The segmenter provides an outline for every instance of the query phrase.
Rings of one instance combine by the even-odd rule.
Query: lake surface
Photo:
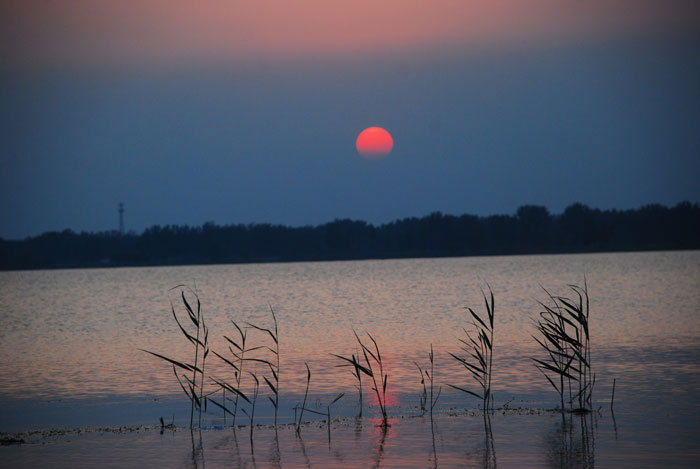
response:
[[[359,409],[355,379],[333,354],[349,355],[358,351],[353,332],[370,332],[377,341],[388,370],[389,417],[402,420],[389,429],[391,445],[382,454],[383,464],[406,465],[405,455],[417,447],[431,462],[431,425],[419,416],[420,377],[414,362],[426,367],[431,343],[435,351],[435,380],[443,389],[437,408],[435,456],[442,466],[468,464],[469,445],[460,445],[459,432],[484,436],[484,423],[474,413],[479,401],[445,386],[451,384],[472,389],[474,383],[448,354],[458,352],[463,327],[470,327],[464,306],[484,312],[481,289],[490,285],[496,298],[493,387],[496,407],[506,407],[505,415],[493,416],[493,440],[499,462],[515,461],[528,455],[533,465],[556,465],[557,446],[545,442],[562,433],[561,415],[544,412],[557,406],[558,396],[532,363],[531,357],[543,357],[533,338],[534,322],[547,296],[543,287],[555,295],[571,295],[567,285],[588,283],[591,305],[592,365],[596,375],[593,403],[601,411],[584,419],[595,437],[594,462],[694,465],[700,457],[700,251],[455,258],[241,265],[0,272],[0,432],[58,427],[152,425],[162,416],[182,426],[189,422],[189,404],[166,363],[139,350],[146,349],[186,361],[193,350],[172,319],[169,300],[181,305],[171,287],[181,284],[197,286],[213,349],[226,354],[224,335],[234,335],[231,320],[271,327],[270,305],[279,319],[281,423],[291,422],[306,385],[305,361],[312,371],[308,401],[319,408],[341,392],[346,395],[333,407],[335,415],[349,420]],[[309,461],[319,465],[345,465],[378,448],[368,419],[359,432],[350,424],[337,423],[335,448]],[[255,423],[271,424],[273,410],[262,387]],[[280,433],[281,459],[293,466],[299,447]],[[215,356],[207,360],[207,374],[230,379],[231,371]],[[208,429],[202,450],[213,458],[212,446],[228,448],[225,443],[210,443],[229,437]],[[202,424],[207,428],[222,426],[222,412],[210,408]],[[379,416],[366,385],[364,411],[367,419]],[[261,432],[258,462],[264,461],[270,433]],[[8,455],[42,455],[38,450],[1,449]],[[613,379],[617,379],[614,420],[609,408]],[[307,445],[324,444],[325,429],[319,429],[321,441],[307,435]],[[252,331],[248,340],[263,344],[265,335]],[[512,440],[525,431],[528,435],[520,445]],[[333,450],[345,459],[332,459]]]

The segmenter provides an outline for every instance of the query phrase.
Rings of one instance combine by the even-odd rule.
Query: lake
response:
[[[657,465],[694,466],[700,458],[700,251],[385,260],[332,262],[0,272],[0,369],[0,432],[23,432],[28,444],[1,447],[5,461],[34,466],[50,458],[67,466],[91,465],[116,456],[127,465],[143,465],[162,457],[176,465],[227,464],[274,466],[386,466],[533,465]],[[171,288],[182,283],[198,290],[212,350],[228,354],[225,336],[236,334],[231,320],[272,328],[271,306],[279,319],[281,426],[276,432],[269,427],[258,428],[253,452],[246,434],[233,439],[231,430],[216,430],[224,425],[222,411],[211,405],[203,418],[204,431],[196,439],[183,429],[161,435],[157,430],[138,427],[155,425],[161,416],[181,427],[189,425],[190,405],[167,363],[140,350],[145,349],[188,362],[193,349],[171,316],[170,301],[180,310],[182,302]],[[570,284],[583,285],[585,279],[590,297],[591,366],[596,375],[592,414],[580,416],[552,412],[560,398],[531,360],[545,357],[535,339],[535,322],[550,294],[571,296]],[[484,313],[482,291],[491,287],[495,297],[493,387],[495,412],[487,426],[477,399],[447,386],[475,388],[476,384],[449,354],[458,352],[464,328],[471,328],[466,305]],[[353,329],[365,339],[367,331],[377,340],[387,372],[387,405],[391,425],[386,432],[375,425],[379,413],[368,383],[364,381],[364,420],[354,419],[360,408],[355,378],[334,354],[349,355],[358,351]],[[331,444],[321,416],[301,430],[302,441],[289,426],[307,385],[305,362],[310,368],[308,407],[319,410],[340,393],[345,394],[334,406]],[[442,388],[433,425],[420,410],[421,378],[416,363],[425,369],[431,344],[435,352],[435,385]],[[266,385],[262,385],[254,423],[267,426],[274,421]],[[211,354],[205,368],[206,374],[231,381],[231,368]],[[29,437],[29,430],[51,428],[69,430],[46,445],[46,436]],[[127,433],[73,432],[74,428],[116,427],[129,426]],[[249,330],[249,342],[268,345],[265,332]],[[613,414],[610,410],[613,378],[616,382]],[[241,387],[252,390],[252,378],[246,377]]]

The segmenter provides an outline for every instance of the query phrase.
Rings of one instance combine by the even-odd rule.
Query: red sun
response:
[[[369,127],[362,131],[357,138],[356,143],[357,150],[362,157],[369,159],[377,159],[385,157],[392,151],[394,143],[392,137],[388,131],[380,127]]]

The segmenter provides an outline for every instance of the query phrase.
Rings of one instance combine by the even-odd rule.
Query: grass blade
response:
[[[468,390],[451,384],[446,384],[449,386],[455,389],[471,395],[480,399],[483,399],[483,396],[477,394],[473,392]]]
[[[195,370],[200,371],[191,365],[182,363],[178,361],[171,359],[160,354],[149,351],[142,349],[138,349],[155,356],[169,362],[170,363],[187,371],[191,371]]]

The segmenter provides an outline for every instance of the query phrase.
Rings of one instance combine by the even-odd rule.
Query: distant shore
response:
[[[673,207],[649,205],[633,210],[598,210],[579,204],[570,205],[562,214],[553,215],[543,206],[521,206],[514,215],[494,215],[483,217],[468,215],[454,216],[436,212],[421,218],[407,218],[377,226],[365,222],[345,219],[314,226],[292,227],[271,224],[231,225],[205,224],[199,227],[169,225],[151,227],[139,234],[114,231],[93,233],[76,233],[70,230],[51,232],[21,240],[0,240],[0,270],[220,264],[321,261],[535,254],[550,254],[700,249],[700,205],[683,202]]]

